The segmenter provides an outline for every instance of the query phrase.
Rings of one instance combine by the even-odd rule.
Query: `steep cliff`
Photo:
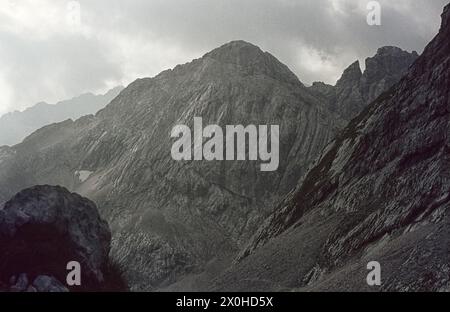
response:
[[[380,47],[375,55],[366,59],[364,72],[361,71],[359,61],[354,62],[345,70],[335,86],[332,86],[319,82],[314,83],[310,88],[312,92],[326,101],[333,112],[337,112],[340,116],[346,120],[350,120],[355,117],[370,103],[400,80],[406,73],[413,62],[417,59],[418,55],[415,51],[411,53],[404,51],[399,48],[390,46]]]
[[[444,9],[442,26],[439,32],[401,81],[371,104],[341,132],[327,148],[300,185],[281,202],[241,254],[236,265],[216,281],[214,289],[253,289],[274,290],[298,288],[312,290],[450,291],[450,243],[450,40],[450,4]],[[369,287],[366,282],[367,265],[371,260],[381,263],[382,283],[379,287]]]

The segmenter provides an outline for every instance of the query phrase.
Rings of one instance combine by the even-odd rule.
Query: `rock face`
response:
[[[113,229],[112,255],[127,269],[125,273],[133,290],[149,290],[169,285],[193,274],[200,274],[209,263],[230,259],[248,240],[276,202],[294,186],[323,148],[344,125],[344,121],[327,109],[326,104],[312,94],[287,67],[270,54],[247,42],[235,41],[221,47],[192,62],[164,72],[153,78],[136,80],[105,108],[96,115],[48,126],[39,130],[19,144],[4,151],[0,167],[0,203],[18,190],[37,184],[60,184],[95,201]],[[276,172],[260,172],[260,161],[238,161],[186,162],[173,160],[170,153],[175,140],[169,136],[174,125],[185,124],[192,127],[193,117],[202,117],[205,125],[280,125],[280,165]]]
[[[314,83],[310,90],[328,102],[331,110],[338,113],[343,119],[350,120],[355,117],[370,103],[400,80],[406,73],[413,62],[417,59],[418,55],[415,51],[411,53],[404,51],[399,48],[390,46],[379,48],[375,56],[366,59],[366,70],[362,72],[358,61],[355,62],[346,69],[343,74],[334,87],[320,82]]]
[[[342,131],[328,147],[298,187],[281,202],[241,254],[236,265],[215,282],[213,289],[252,290],[276,290],[285,289],[320,290],[450,291],[450,74],[450,4],[444,10],[441,30],[400,82],[370,105]],[[366,282],[368,271],[365,266],[371,261],[377,261],[381,264],[382,284],[378,287],[369,287]]]
[[[418,53],[414,51],[411,53],[407,52],[397,47],[390,46],[386,46],[379,49],[374,57],[367,58],[365,63],[366,68],[361,78],[361,93],[364,99],[369,103],[375,100],[377,97],[396,83],[403,77],[413,63],[418,57]]]
[[[68,119],[76,119],[85,115],[94,114],[99,110],[103,108],[123,90],[123,87],[117,87],[102,95],[84,94],[70,100],[62,101],[54,105],[43,102],[39,103],[28,109],[22,112],[18,111],[6,114],[0,117],[0,146],[5,145],[12,145],[20,143],[26,137],[43,126]]]
[[[4,205],[0,213],[0,280],[5,284],[9,282],[12,291],[68,291],[64,285],[68,272],[66,267],[69,262],[76,261],[81,264],[82,285],[78,289],[83,290],[100,289],[100,285],[105,282],[104,274],[107,269],[108,257],[110,246],[111,234],[107,223],[101,219],[94,203],[61,187],[43,186],[37,186],[20,192]]]

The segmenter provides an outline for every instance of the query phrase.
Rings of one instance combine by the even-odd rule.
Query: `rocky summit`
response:
[[[371,104],[349,124],[325,150],[303,180],[294,191],[284,198],[237,259],[236,264],[216,280],[212,290],[256,290],[375,291],[450,291],[450,285],[450,135],[450,4],[442,15],[443,22],[440,31],[400,81]],[[370,287],[366,281],[367,265],[375,260],[381,265],[381,286]]]
[[[417,59],[418,55],[414,50],[412,54],[397,47],[390,46],[386,46],[379,49],[375,55],[366,59],[365,64],[365,70],[363,73],[358,60],[348,67],[337,82],[335,86],[332,86],[319,82],[314,83],[310,88],[313,93],[322,98],[325,102],[329,103],[330,110],[337,113],[345,120],[350,120],[355,117],[370,103],[400,80],[406,73],[413,62]]]

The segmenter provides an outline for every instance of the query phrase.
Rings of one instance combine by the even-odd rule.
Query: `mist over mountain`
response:
[[[94,114],[99,110],[103,108],[123,90],[123,87],[117,87],[102,95],[96,95],[89,93],[81,95],[72,99],[59,102],[55,104],[49,104],[41,102],[21,112],[17,111],[6,114],[0,117],[0,145],[13,145],[21,142],[27,136],[36,130],[44,126],[52,123],[59,122],[69,119],[77,119],[85,115]]]

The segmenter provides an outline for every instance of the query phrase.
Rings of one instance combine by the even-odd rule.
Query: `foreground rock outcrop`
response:
[[[0,281],[12,291],[67,291],[66,278],[68,272],[66,267],[69,262],[76,261],[81,264],[81,285],[73,290],[101,290],[107,281],[109,272],[108,264],[111,236],[108,224],[101,218],[94,203],[61,187],[51,186],[37,186],[22,191],[8,201],[0,211]]]

